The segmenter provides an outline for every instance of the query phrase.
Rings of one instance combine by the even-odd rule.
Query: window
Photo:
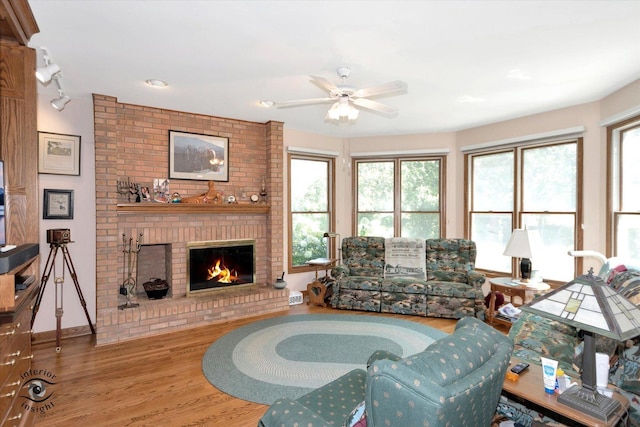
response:
[[[640,259],[640,197],[640,175],[636,169],[640,163],[640,117],[636,117],[608,129],[610,161],[609,180],[611,187],[609,203],[608,252],[614,256],[630,259]]]
[[[539,232],[542,248],[532,258],[533,268],[540,271],[545,280],[568,281],[575,277],[575,260],[566,253],[577,248],[581,231],[577,224],[581,223],[579,195],[580,170],[579,161],[582,144],[581,140],[540,145],[528,145],[505,150],[466,155],[469,168],[467,211],[470,239],[475,241],[478,251],[476,267],[490,272],[505,273],[515,277],[519,277],[519,261],[502,255],[514,228],[526,228]]]
[[[403,158],[374,160],[364,159],[355,161],[355,196],[356,216],[355,220],[356,234],[361,236],[437,238],[444,234],[443,210],[441,201],[443,196],[444,156],[435,158]]]
[[[323,237],[324,233],[334,230],[333,190],[334,186],[334,159],[307,155],[289,154],[289,204],[290,208],[289,223],[290,246],[289,251],[289,271],[305,271],[311,268],[304,263],[312,259],[323,257],[335,257],[333,245],[328,242],[329,239]]]

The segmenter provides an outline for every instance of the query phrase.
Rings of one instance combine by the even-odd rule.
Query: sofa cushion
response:
[[[426,294],[426,292],[428,285],[426,281],[413,278],[394,278],[392,279],[384,279],[380,281],[380,290],[384,292],[414,294]]]
[[[345,238],[342,242],[342,250],[343,264],[349,268],[351,276],[378,276],[382,278],[384,269],[384,258],[385,254],[384,243],[385,239],[381,237],[375,237],[360,236],[356,237]]]
[[[509,335],[514,341],[514,356],[540,366],[540,356],[559,361],[559,366],[564,370],[575,373],[573,366],[574,349],[581,342],[576,329],[566,324],[527,312],[523,312],[518,321],[514,323],[510,330]]]
[[[381,288],[381,284],[383,280],[381,277],[363,276],[350,276],[343,278],[340,282],[340,288],[343,289],[365,290],[372,291],[379,291]]]
[[[387,313],[404,314],[426,316],[427,312],[426,304],[427,296],[423,294],[400,293],[388,292],[381,292],[381,297],[380,312]]]

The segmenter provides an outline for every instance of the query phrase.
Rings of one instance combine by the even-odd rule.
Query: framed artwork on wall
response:
[[[229,139],[223,137],[173,131],[169,131],[169,179],[184,179],[228,182],[229,178],[228,172],[229,168]]]
[[[74,201],[74,190],[44,189],[43,214],[43,219],[73,219]]]
[[[38,156],[38,173],[43,174],[51,174],[80,176],[80,146],[81,136],[60,134],[45,132],[38,132],[39,149]]]

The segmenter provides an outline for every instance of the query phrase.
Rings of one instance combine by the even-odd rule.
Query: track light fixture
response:
[[[36,71],[36,77],[41,83],[46,85],[52,81],[55,83],[58,89],[58,98],[51,100],[52,107],[58,111],[62,111],[65,107],[67,103],[71,101],[71,98],[65,94],[62,84],[62,75],[60,67],[51,60],[47,48],[43,47],[42,46],[44,65],[43,67],[38,67]]]
[[[50,82],[53,77],[61,71],[59,66],[51,61],[51,59],[46,48],[42,48],[43,54],[44,66],[36,68],[36,77],[41,83],[46,84]]]

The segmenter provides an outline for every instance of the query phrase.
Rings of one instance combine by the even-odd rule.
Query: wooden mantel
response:
[[[139,203],[123,203],[117,205],[117,213],[120,214],[213,214],[264,214],[270,211],[270,205],[266,204],[257,204],[241,203],[231,204],[227,203],[223,204],[201,204],[179,203],[152,203],[143,202]]]

